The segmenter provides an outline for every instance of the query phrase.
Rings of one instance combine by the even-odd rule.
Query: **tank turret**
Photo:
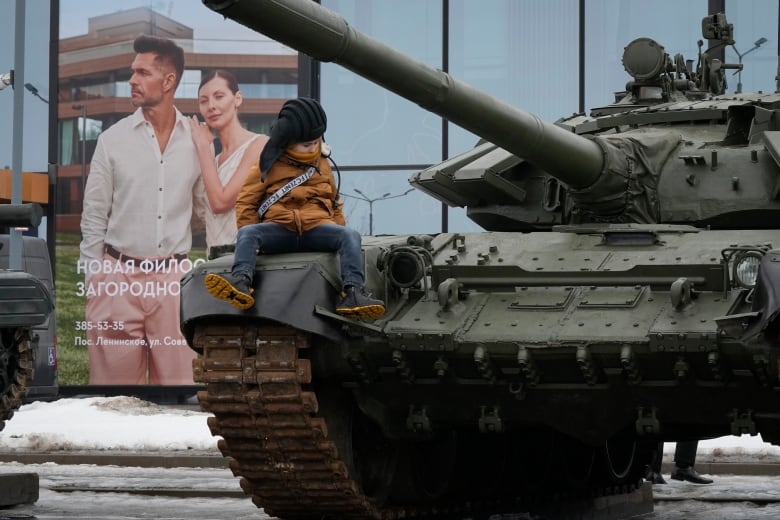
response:
[[[33,376],[34,352],[31,335],[31,327],[44,323],[54,308],[54,303],[51,293],[42,281],[26,272],[0,269],[0,431],[4,426],[5,422],[21,404]],[[0,227],[34,227],[40,224],[42,213],[41,207],[36,204],[2,204],[0,208]],[[4,246],[8,241],[2,240],[0,247]]]
[[[196,267],[181,281],[181,329],[199,356],[192,368],[206,389],[198,395],[202,408],[214,414],[208,423],[245,492],[269,515],[306,520],[327,516],[374,519],[487,517],[492,514],[530,511],[555,518],[569,515],[557,507],[561,502],[637,490],[657,442],[760,433],[766,442],[780,443],[776,398],[780,385],[780,254],[778,247],[779,94],[749,93],[726,97],[724,65],[711,50],[700,51],[696,65],[644,37],[627,44],[622,61],[631,78],[612,104],[549,123],[500,101],[359,33],[336,14],[309,0],[204,0],[207,7],[317,59],[336,62],[480,136],[474,148],[411,176],[412,185],[450,205],[462,206],[486,232],[362,237],[367,288],[386,302],[388,313],[372,322],[347,319],[333,312],[341,280],[333,253],[259,254],[255,307],[243,312],[211,297],[204,288],[205,275],[231,270],[231,254]],[[704,18],[702,37],[732,45],[733,29],[721,14]]]

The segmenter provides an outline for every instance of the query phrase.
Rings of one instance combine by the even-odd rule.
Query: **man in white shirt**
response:
[[[184,71],[184,51],[171,40],[142,35],[134,41],[135,58],[131,66],[131,100],[137,110],[112,126],[99,136],[85,190],[81,224],[82,234],[79,269],[84,272],[87,303],[83,328],[88,342],[91,384],[157,384],[178,385],[193,384],[191,361],[196,355],[187,345],[179,329],[179,280],[193,266],[187,256],[192,244],[191,220],[197,193],[203,190],[198,160],[187,120],[174,105],[174,94]]]

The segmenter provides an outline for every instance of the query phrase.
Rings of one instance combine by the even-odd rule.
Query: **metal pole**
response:
[[[59,107],[58,96],[50,96],[48,123],[48,166],[49,176],[48,203],[45,210],[46,218],[46,240],[52,267],[56,265],[56,226],[57,204],[57,167],[59,160],[58,133],[58,111]],[[60,0],[50,0],[49,5],[50,34],[49,53],[49,92],[56,92],[55,87],[58,83],[58,58]],[[53,269],[53,282],[56,282],[56,269]]]
[[[355,187],[354,191],[360,196],[355,196],[344,193],[341,193],[342,196],[364,201],[369,204],[369,235],[373,237],[373,203],[379,201],[402,197],[403,197],[415,190],[411,188],[402,193],[400,193],[392,196],[390,192],[386,193],[379,197],[371,198],[367,196],[361,191]]]
[[[14,108],[12,146],[12,204],[21,204],[22,200],[23,129],[23,125],[24,83],[25,0],[16,0],[15,7],[15,32],[14,55]],[[9,241],[9,269],[14,270],[22,270],[22,251],[23,245],[21,233],[17,228],[11,226]]]
[[[777,46],[777,50],[776,52],[778,57],[777,61],[776,84],[776,92],[780,92],[780,2],[778,2],[778,21],[777,38],[778,42]]]
[[[86,151],[85,147],[86,135],[86,105],[82,103],[83,104],[76,104],[72,105],[72,109],[81,111],[80,153],[81,171],[81,183],[82,199],[85,191],[86,181]]]
[[[369,235],[373,237],[373,200],[369,200]]]
[[[86,108],[87,108],[85,104],[81,104],[81,114],[82,122],[81,126],[82,130],[81,135],[81,179],[82,197],[82,201],[84,195],[86,183]]]
[[[738,78],[738,82],[737,89],[734,93],[742,93],[742,84],[741,79],[742,65],[743,57],[753,51],[758,49],[762,44],[767,42],[767,40],[764,36],[755,41],[752,49],[748,49],[744,54],[739,52],[733,44],[732,46],[733,50],[738,54],[739,59]]]
[[[742,54],[739,54],[737,50],[737,52],[739,57],[739,66],[740,66],[738,70],[738,81],[737,88],[735,92],[736,93],[738,94],[742,92],[741,71],[742,73]],[[734,50],[736,51],[736,47]]]
[[[442,15],[442,71],[449,74],[450,20],[450,9],[449,0],[443,0],[442,5],[443,10]],[[442,118],[442,139],[441,160],[444,161],[449,157],[449,127],[447,118]],[[446,233],[449,228],[449,206],[442,201],[440,205],[441,223],[441,232]]]

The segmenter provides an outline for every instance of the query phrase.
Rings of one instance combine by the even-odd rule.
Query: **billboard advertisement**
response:
[[[60,383],[76,385],[193,385],[191,362],[194,355],[179,331],[179,281],[188,271],[206,259],[211,249],[229,247],[235,240],[235,219],[231,209],[247,164],[242,157],[257,157],[269,127],[285,99],[297,96],[298,80],[297,54],[189,0],[153,1],[108,0],[98,3],[81,0],[59,0],[58,84],[57,259],[56,265]]]

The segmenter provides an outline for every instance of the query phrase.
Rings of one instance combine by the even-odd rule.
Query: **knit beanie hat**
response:
[[[326,114],[321,106],[315,99],[302,97],[286,101],[282,107],[276,120],[272,124],[269,138],[260,155],[261,180],[265,180],[267,173],[286,148],[295,143],[311,141],[324,135],[327,124]]]

